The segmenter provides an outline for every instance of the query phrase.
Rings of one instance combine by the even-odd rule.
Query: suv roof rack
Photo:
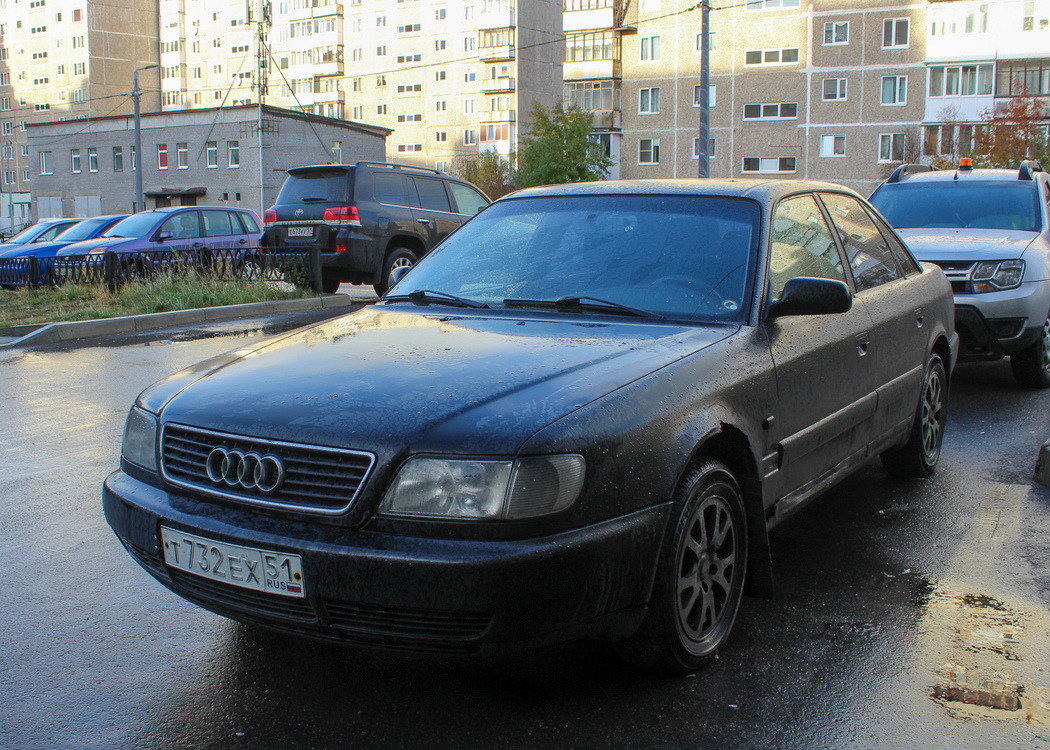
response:
[[[435,169],[403,164],[369,161],[358,161],[354,166],[367,166],[380,167],[394,169],[399,169],[413,170],[440,175],[444,174]]]
[[[921,172],[929,172],[936,171],[936,168],[930,165],[917,164],[914,163],[910,164],[903,164],[894,170],[890,177],[885,181],[888,183],[896,183],[908,175]]]
[[[1034,160],[1026,160],[1021,162],[1018,172],[1018,180],[1027,180],[1029,181],[1033,179],[1033,173],[1045,171],[1039,162]]]

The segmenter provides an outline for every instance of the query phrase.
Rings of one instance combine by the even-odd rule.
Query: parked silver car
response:
[[[936,170],[924,165],[904,164],[871,194],[870,200],[899,232],[917,259],[939,264],[952,284],[956,309],[956,329],[962,341],[960,361],[992,361],[1009,355],[1014,376],[1020,384],[1038,389],[1050,386],[1050,177],[1037,162],[1025,161],[1018,170],[996,169],[973,169],[969,159],[963,159],[957,170]]]

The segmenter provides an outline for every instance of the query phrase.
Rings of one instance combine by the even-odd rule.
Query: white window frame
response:
[[[639,60],[643,62],[651,62],[660,60],[660,35],[650,35],[652,36],[642,37],[639,41]]]
[[[763,121],[798,120],[798,102],[768,102],[766,103],[757,103],[745,104],[741,112],[741,119],[748,122]],[[745,114],[748,106],[756,106],[760,107],[760,113],[758,117],[750,117]],[[783,105],[793,105],[795,108],[795,114],[791,116],[781,115]],[[774,116],[765,114],[765,108],[775,106],[778,114]]]
[[[39,159],[40,175],[53,175],[52,152],[50,151],[39,151]]]
[[[699,137],[693,137],[693,146],[692,159],[699,160]],[[708,156],[709,160],[715,158],[715,140],[712,136],[709,140]]]
[[[907,76],[883,76],[880,82],[880,102],[882,106],[903,106],[907,104]],[[889,79],[895,79],[894,84],[894,100],[887,102],[884,97],[885,87],[885,81]]]
[[[849,43],[849,27],[850,25],[848,21],[827,21],[824,25],[824,33],[822,46],[847,46]],[[841,41],[836,40],[837,30],[841,27],[845,29],[845,39]],[[831,34],[832,41],[827,41],[829,31]]]
[[[800,8],[800,0],[746,0],[745,5],[745,10],[751,12],[756,12],[770,10],[779,10]]]
[[[844,78],[825,78],[821,80],[821,100],[825,102],[837,102],[846,101],[848,97],[848,79]],[[826,81],[836,81],[836,96],[830,98],[826,96],[825,85]]]
[[[701,105],[700,98],[701,88],[699,84],[695,84],[693,88],[693,107],[700,107]],[[713,108],[716,103],[716,85],[709,85],[709,100],[708,104],[709,108]]]
[[[660,156],[659,152],[660,148],[660,142],[659,138],[640,138],[638,144],[638,165],[658,165]],[[649,143],[648,150],[650,161],[643,161],[643,144]]]
[[[741,160],[741,174],[797,174],[797,160],[794,156],[748,157],[744,156]],[[759,168],[756,170],[750,170],[746,169],[745,164],[750,159],[759,159]],[[782,161],[789,158],[794,164],[792,169],[782,169]],[[769,163],[776,162],[775,168]]]
[[[659,114],[660,110],[660,87],[651,87],[639,89],[638,108],[639,115],[646,115]]]
[[[745,54],[744,67],[751,68],[766,66],[784,66],[799,65],[801,61],[800,49],[796,47],[791,48],[778,48],[745,50]],[[760,62],[751,63],[747,62],[747,53],[760,52],[761,58]],[[793,61],[783,61],[783,52],[792,50],[796,53],[797,59]],[[777,61],[766,61],[767,53],[777,52]]]
[[[845,158],[845,136],[841,134],[820,135],[820,156],[824,158]]]
[[[884,18],[883,29],[882,49],[904,49],[910,47],[910,18],[904,17]],[[897,40],[897,30],[899,21],[905,23],[907,39],[902,43]],[[890,43],[886,45],[886,38],[887,24],[890,24]]]
[[[904,161],[906,146],[906,134],[902,133],[879,133],[879,150],[877,163],[895,163]],[[901,142],[901,146],[900,150],[901,158],[897,159],[893,158],[893,142],[898,136]],[[883,156],[883,142],[889,143],[889,155],[885,159]],[[889,139],[887,142],[883,139]]]

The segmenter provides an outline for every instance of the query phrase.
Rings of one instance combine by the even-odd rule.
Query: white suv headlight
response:
[[[1025,265],[1023,260],[1008,260],[1002,261],[979,262],[972,272],[971,279],[975,293],[999,291],[1014,288],[1020,285]]]
[[[157,431],[157,419],[152,415],[134,406],[128,414],[123,437],[122,452],[123,458],[131,463],[153,472],[157,471],[156,451]]]
[[[522,458],[515,460],[479,460],[435,457],[414,457],[405,462],[389,487],[378,511],[384,515],[467,520],[518,520],[550,514],[566,509],[576,500],[582,487],[585,466],[583,457],[578,454]]]

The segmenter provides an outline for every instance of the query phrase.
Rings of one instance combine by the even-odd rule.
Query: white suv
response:
[[[1021,385],[1038,388],[1050,388],[1050,178],[1038,163],[1026,160],[1018,170],[968,168],[965,158],[957,170],[936,170],[929,166],[904,164],[870,195],[870,200],[901,235],[917,259],[941,266],[952,285],[956,308],[956,329],[962,339],[961,361],[990,361],[1009,355],[1014,376]]]

